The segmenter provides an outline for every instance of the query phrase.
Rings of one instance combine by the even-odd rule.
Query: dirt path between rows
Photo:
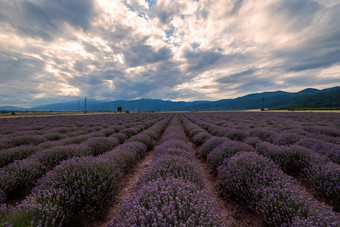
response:
[[[246,226],[259,227],[266,226],[264,222],[254,213],[249,210],[246,206],[242,204],[234,198],[229,195],[223,194],[223,193],[218,183],[217,176],[213,174],[212,170],[207,163],[202,157],[198,148],[189,140],[188,143],[192,149],[196,152],[196,161],[199,168],[204,178],[206,190],[210,191],[216,200],[219,206],[221,214],[220,215],[222,219],[226,224],[230,226],[241,227]]]
[[[196,162],[203,176],[206,190],[210,191],[216,200],[219,206],[221,219],[226,223],[225,226],[241,227],[248,226],[255,227],[259,227],[266,226],[266,223],[260,219],[258,215],[250,210],[244,205],[233,197],[223,192],[218,182],[216,174],[214,174],[212,170],[202,155],[199,148],[187,137],[188,145],[195,151],[196,155]],[[184,131],[184,126],[182,122],[183,129]]]
[[[107,210],[99,216],[95,217],[96,219],[84,225],[89,227],[92,226],[105,227],[115,218],[119,211],[122,205],[123,201],[130,197],[131,194],[138,181],[140,176],[151,162],[153,157],[153,150],[148,152],[146,156],[142,160],[138,162],[134,168],[125,176],[122,182],[122,187],[119,192],[116,196],[112,204],[108,204]],[[106,209],[104,207],[103,211]]]
[[[124,201],[130,197],[138,181],[140,176],[150,164],[153,158],[154,149],[157,147],[169,125],[171,120],[170,119],[168,126],[164,130],[162,134],[157,143],[152,150],[147,152],[146,156],[136,164],[134,168],[126,175],[121,183],[121,188],[118,193],[113,199],[111,203],[109,203],[102,209],[102,213],[98,215],[91,217],[91,220],[87,220],[78,226],[93,227],[93,226],[100,227],[107,227],[110,222],[117,216]]]

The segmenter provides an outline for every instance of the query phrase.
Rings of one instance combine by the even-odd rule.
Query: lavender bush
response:
[[[305,139],[301,139],[297,144],[301,146],[304,146],[318,153],[327,157],[334,162],[338,164],[340,164],[340,146],[336,144],[327,142],[314,138],[303,138]]]
[[[233,129],[228,131],[223,135],[226,137],[232,140],[241,141],[241,142],[246,138],[248,137],[248,133],[246,131],[238,129]]]
[[[0,204],[4,203],[6,199],[6,193],[2,190],[0,188]]]
[[[340,212],[340,166],[331,162],[326,163],[328,164],[312,164],[307,167],[304,171],[308,180],[316,190],[320,197],[324,197],[334,207],[336,211]]]
[[[0,150],[0,168],[1,168],[13,162],[15,161],[13,160],[21,160],[26,158],[33,154],[39,150],[38,147],[37,147],[33,145],[24,145],[20,146],[3,150]]]
[[[303,138],[295,133],[292,133],[284,131],[285,132],[280,133],[274,140],[274,144],[275,143],[279,145],[286,145],[286,146],[294,144],[298,142],[298,141]]]
[[[141,185],[145,184],[150,181],[155,181],[153,180],[161,179],[165,180],[168,178],[176,178],[180,179],[185,182],[191,182],[203,187],[202,177],[196,165],[192,162],[188,160],[181,157],[169,156],[165,155],[160,157],[159,157],[153,162],[150,165],[140,178],[138,184]]]
[[[117,218],[112,222],[110,226],[221,226],[222,224],[218,215],[218,207],[215,201],[211,199],[210,193],[200,188],[196,185],[192,183],[186,182],[176,179],[168,179],[164,181],[159,179],[148,183],[135,192],[129,200],[125,201],[121,210]]]
[[[55,207],[59,207],[61,208],[66,219],[70,219],[74,214],[82,214],[95,212],[99,208],[100,208],[106,199],[111,197],[117,192],[122,175],[121,171],[114,165],[109,162],[105,159],[91,157],[87,158],[74,158],[63,162],[56,168],[41,179],[38,186],[34,190],[27,200],[28,207],[32,204],[40,204],[44,206],[47,204],[51,204]]]
[[[248,137],[244,139],[244,143],[245,143],[254,147],[258,146],[256,145],[258,144],[262,142],[263,142],[260,138],[256,137]]]
[[[192,141],[198,146],[202,145],[204,143],[210,138],[211,138],[211,135],[209,133],[205,132],[203,132],[196,134],[193,138],[192,136]]]
[[[32,159],[25,159],[23,160],[14,162],[1,169],[0,170],[0,189],[4,191],[6,194],[11,195],[16,193],[20,193],[27,188],[31,188],[36,180],[43,176],[44,172],[43,167],[39,161]]]
[[[128,140],[131,141],[135,141],[140,142],[146,145],[148,149],[152,149],[155,145],[156,142],[149,136],[143,133],[140,133],[140,134],[133,136]]]
[[[113,134],[109,137],[113,137],[118,139],[120,143],[124,143],[128,138],[128,136],[126,134],[122,133],[116,133],[114,134]]]
[[[145,155],[147,151],[147,147],[142,143],[134,141],[135,142],[128,142],[121,145],[113,149],[113,150],[98,157],[109,160],[119,167],[120,170],[124,173],[128,172],[135,164],[139,159]]]
[[[66,146],[59,146],[50,148],[43,150],[40,151],[34,154],[31,158],[34,159],[38,160],[46,171],[50,170],[59,164],[63,161],[71,158],[74,157],[90,156],[93,153],[86,146],[82,145],[68,145]]]
[[[92,155],[96,156],[108,151],[112,150],[113,148],[119,144],[119,140],[113,137],[98,137],[96,138],[91,138],[84,142],[84,146],[87,146],[90,151],[92,152]]]
[[[330,208],[318,208],[318,205],[313,202],[304,191],[301,191],[294,186],[292,179],[283,173],[274,162],[253,152],[241,152],[224,162],[218,169],[218,177],[224,190],[230,193],[247,204],[253,210],[261,215],[269,225],[277,226],[284,225],[290,225],[297,219],[304,219],[309,218],[326,226],[331,226],[340,220],[338,215],[332,212]],[[322,219],[319,219],[321,213]]]
[[[204,143],[201,147],[201,152],[203,156],[204,157],[206,158],[212,150],[213,150],[221,144],[225,142],[231,141],[229,139],[222,137],[212,137]]]
[[[169,148],[160,149],[156,149],[154,152],[154,157],[157,158],[160,156],[164,156],[168,155],[173,156],[178,156],[184,158],[188,160],[192,160],[196,157],[195,156],[194,152],[193,152],[188,149],[172,147],[167,147]]]
[[[65,136],[59,133],[50,133],[46,134],[43,136],[45,140],[54,141],[60,140],[64,138],[65,138]]]
[[[211,151],[207,157],[207,161],[213,169],[215,169],[222,164],[225,160],[230,158],[239,152],[250,152],[254,150],[250,145],[241,142],[233,141],[226,141],[221,144]]]
[[[16,146],[25,145],[36,145],[44,141],[42,137],[38,136],[33,136],[21,135],[23,136],[19,136],[12,138],[10,138],[6,140],[0,141],[0,149],[16,147]]]
[[[291,146],[278,146],[271,144],[267,142],[259,143],[256,148],[257,152],[262,154],[267,157],[271,159],[280,166],[283,171],[291,175],[304,175],[304,169],[311,165],[313,163],[326,163],[325,159],[315,153],[304,147],[299,146],[295,145]]]

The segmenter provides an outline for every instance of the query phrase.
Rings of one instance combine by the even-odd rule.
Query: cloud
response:
[[[157,98],[177,100],[215,100],[236,97],[253,92],[271,91],[280,89],[294,91],[308,87],[322,88],[340,85],[340,28],[336,22],[340,20],[340,5],[337,1],[287,0],[270,1],[250,0],[202,0],[198,1],[176,0],[119,0],[115,1],[97,0],[37,0],[33,1],[7,0],[0,3],[0,105],[31,105],[80,99],[86,96],[91,99],[110,100],[120,99]]]
[[[244,79],[243,76],[250,75],[252,75],[255,71],[256,73],[256,69],[252,68],[251,68],[244,71],[236,73],[234,73],[224,77],[222,77],[216,80],[216,82],[225,84],[226,83],[234,83],[240,80],[242,80]]]
[[[95,17],[94,3],[90,0],[75,0],[71,1],[65,0],[38,0],[36,1],[2,1],[0,4],[0,19],[2,23],[7,23],[19,33],[34,38],[41,38],[45,40],[51,40],[62,33],[65,28],[65,24],[85,30],[88,30],[91,20]]]
[[[140,65],[150,64],[170,59],[172,57],[172,53],[171,52],[168,48],[164,47],[160,48],[159,50],[155,50],[152,46],[137,42],[137,43],[133,44],[125,49],[124,50],[124,56],[128,66],[131,67],[142,66]]]

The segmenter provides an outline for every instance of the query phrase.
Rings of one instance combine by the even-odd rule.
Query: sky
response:
[[[321,89],[340,85],[340,0],[166,0],[0,0],[0,105],[14,105],[27,107],[36,105],[77,100],[86,96],[91,99],[109,100],[149,98],[179,101],[206,100],[215,100],[239,97],[251,93],[280,90],[295,92],[310,87]]]

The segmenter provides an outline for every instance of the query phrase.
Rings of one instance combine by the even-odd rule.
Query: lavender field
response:
[[[184,113],[138,113],[103,115],[62,116],[34,118],[0,119],[0,226],[340,226],[340,115],[336,113],[215,112],[198,113],[188,112]]]

